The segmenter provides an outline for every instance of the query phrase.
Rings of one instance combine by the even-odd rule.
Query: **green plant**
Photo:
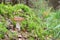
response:
[[[1,21],[0,23],[0,38],[4,38],[4,36],[7,32],[7,30],[3,23]]]
[[[36,9],[35,11],[32,11],[33,9],[29,8],[28,6],[22,4],[17,4],[13,6],[12,5],[4,5],[4,4],[0,4],[0,15],[4,15],[2,19],[4,21],[0,23],[1,26],[0,26],[0,29],[3,33],[6,33],[7,30],[6,27],[4,26],[4,24],[6,20],[5,20],[5,18],[8,18],[11,19],[12,22],[13,22],[13,24],[15,25],[16,22],[13,20],[14,16],[24,17],[24,21],[21,22],[21,30],[28,31],[29,33],[32,33],[33,30],[33,36],[35,33],[39,39],[40,38],[41,40],[48,40],[48,39],[46,39],[47,37],[50,38],[50,37],[56,39],[56,38],[60,38],[59,35],[60,35],[60,31],[59,30],[60,30],[60,11],[58,10],[57,11],[51,11],[52,8],[45,9],[45,7],[43,8],[42,5],[40,9]],[[1,37],[3,34],[0,34]],[[34,38],[32,38],[32,40],[34,40]],[[2,25],[1,23],[3,23]],[[10,36],[13,37],[13,36]],[[39,10],[37,11],[37,10]],[[4,27],[2,28],[2,27]],[[37,14],[37,15],[36,14]],[[11,34],[12,35],[12,34]],[[30,39],[31,39],[31,38]]]

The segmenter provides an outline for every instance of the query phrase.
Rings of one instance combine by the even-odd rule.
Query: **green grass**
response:
[[[16,22],[14,20],[12,20],[14,18],[14,16],[24,17],[25,19],[23,22],[21,22],[21,30],[24,30],[27,31],[33,34],[33,35],[37,35],[38,38],[40,38],[41,40],[48,40],[49,37],[49,40],[50,40],[50,38],[57,39],[57,38],[60,38],[60,11],[58,10],[57,11],[51,11],[51,8],[48,9],[43,9],[42,7],[39,11],[39,12],[36,11],[37,13],[36,13],[34,11],[32,11],[33,9],[29,8],[28,6],[22,4],[18,4],[13,6],[12,5],[4,5],[4,4],[0,4],[0,15],[5,15],[3,16],[4,21],[2,23],[5,23],[6,20],[4,19],[7,18],[7,17],[12,20],[13,23],[15,24]],[[7,29],[5,28],[5,26],[2,26],[2,27],[4,27],[4,28],[2,28],[2,30],[3,32],[6,32]],[[34,40],[34,38],[30,38],[31,40]],[[0,24],[3,25],[3,24]],[[34,31],[32,32],[32,31]],[[36,15],[37,14],[37,15]],[[1,26],[0,26],[1,27]],[[1,30],[1,29],[0,29]],[[46,39],[47,38],[47,39]]]

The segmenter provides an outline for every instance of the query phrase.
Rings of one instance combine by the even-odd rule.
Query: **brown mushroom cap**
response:
[[[14,20],[17,21],[23,21],[25,19],[22,17],[14,17]]]

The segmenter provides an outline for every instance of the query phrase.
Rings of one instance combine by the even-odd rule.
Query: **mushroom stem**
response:
[[[16,27],[18,31],[20,31],[20,27],[21,27],[18,21],[16,23]]]

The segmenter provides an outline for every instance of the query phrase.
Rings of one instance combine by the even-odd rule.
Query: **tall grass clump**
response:
[[[21,22],[21,29],[22,31],[26,31],[32,34],[32,36],[39,38],[39,40],[49,40],[52,39],[52,40],[60,38],[59,35],[60,35],[60,31],[59,31],[60,30],[60,21],[59,21],[60,20],[60,11],[58,10],[57,11],[51,11],[52,10],[52,8],[47,7],[47,4],[46,5],[44,4],[45,1],[44,0],[40,0],[38,1],[38,4],[37,3],[35,3],[36,9],[34,8],[32,9],[25,5],[22,4],[17,4],[13,6],[12,5],[4,5],[4,4],[0,4],[0,15],[3,16],[3,19],[4,21],[3,21],[5,23],[6,20],[5,20],[5,18],[11,19],[12,22],[13,22],[14,25],[17,22],[13,20],[13,19],[15,16],[24,17],[24,21]],[[6,29],[4,25],[4,29],[5,29],[5,31],[2,32],[6,32]],[[41,4],[43,4],[42,6]],[[34,38],[32,40],[34,40]],[[30,39],[31,39],[31,36]],[[37,6],[37,5],[39,5]],[[38,6],[40,6],[38,7]],[[1,24],[2,25],[2,24]],[[2,28],[3,29],[3,28]]]

